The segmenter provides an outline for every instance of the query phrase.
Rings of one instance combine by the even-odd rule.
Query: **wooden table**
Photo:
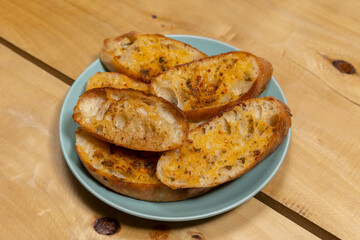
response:
[[[360,239],[360,75],[360,0],[332,1],[324,0],[284,1],[280,0],[264,1],[186,1],[119,1],[113,0],[91,1],[44,1],[0,0],[0,92],[1,96],[0,107],[1,114],[0,135],[0,239],[225,239]],[[71,173],[62,155],[58,138],[58,119],[63,100],[72,83],[86,67],[96,59],[104,38],[116,36],[133,30],[145,33],[178,34],[198,35],[219,40],[268,59],[274,65],[274,75],[286,95],[293,114],[292,138],[289,150],[284,162],[277,174],[261,192],[244,204],[227,213],[208,219],[189,222],[169,223],[142,219],[120,212],[97,199],[84,188]],[[101,217],[112,217],[120,223],[120,230],[111,236],[100,235],[93,228],[94,221]]]

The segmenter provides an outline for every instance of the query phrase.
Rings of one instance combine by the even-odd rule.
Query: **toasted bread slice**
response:
[[[231,52],[205,58],[175,67],[161,74],[153,79],[151,83],[151,92],[171,102],[184,111],[188,119],[192,121],[197,121],[206,120],[216,115],[225,109],[241,101],[251,98],[259,96],[264,89],[271,78],[273,69],[271,64],[267,61],[263,59],[246,52]]]
[[[236,178],[248,171],[270,154],[276,150],[286,135],[291,124],[291,116],[289,108],[283,103],[272,97],[265,97],[246,100],[225,111],[218,116],[190,131],[188,140],[181,148],[166,152],[160,157],[157,167],[157,175],[163,183],[174,189],[178,188],[201,187],[212,187]]]
[[[98,88],[109,87],[119,89],[132,89],[141,91],[145,92],[149,92],[149,85],[143,82],[132,79],[123,74],[114,72],[98,72],[89,78],[86,87],[86,91],[87,91],[94,88]]]
[[[123,73],[132,78],[141,80],[146,82],[150,82],[151,78],[174,66],[205,57],[205,54],[187,44],[171,39],[159,34],[139,34],[135,32],[131,32],[112,39],[105,39],[100,54],[100,58],[103,63],[110,71]]]
[[[161,98],[135,90],[127,89],[98,88],[87,91],[80,96],[77,104],[74,109],[73,120],[88,131],[100,138],[108,142],[134,150],[151,151],[164,151],[180,147],[186,139],[188,134],[188,123],[182,111],[175,106]]]
[[[89,173],[102,184],[114,191],[133,198],[149,201],[159,202],[170,201],[176,201],[200,195],[211,189],[209,188],[196,188],[173,190],[160,182],[155,173],[157,163],[160,153],[134,151],[113,145],[103,141],[93,136],[82,128],[78,128],[75,134],[76,140],[75,148],[83,164]]]

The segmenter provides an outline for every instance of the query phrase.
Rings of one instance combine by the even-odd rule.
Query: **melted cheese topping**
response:
[[[96,88],[108,87],[120,89],[132,89],[147,92],[149,91],[149,88],[147,84],[130,78],[125,75],[119,73],[109,72],[98,72],[89,78],[86,88],[86,92],[87,91],[91,89]]]
[[[208,58],[198,62],[194,62],[190,64],[180,66],[158,76],[154,82],[153,87],[157,95],[161,94],[163,88],[170,85],[175,92],[173,95],[180,99],[178,107],[185,111],[201,108],[209,108],[219,106],[238,99],[251,88],[258,77],[259,71],[255,57],[246,55],[241,53],[232,53],[213,58]],[[172,101],[165,96],[166,100]]]
[[[129,150],[111,145],[108,143],[99,140],[83,130],[76,132],[76,143],[81,159],[91,166],[96,169],[97,173],[102,175],[105,179],[113,177],[119,179],[119,181],[136,183],[157,184],[161,184],[155,173],[157,162],[159,155],[154,153],[149,153]]]
[[[142,78],[149,79],[153,76],[156,76],[161,73],[174,66],[207,56],[195,49],[194,49],[183,43],[166,38],[160,37],[156,35],[139,35],[134,42],[118,47],[114,50],[114,54],[118,62],[129,70],[140,74]]]
[[[218,184],[234,178],[239,175],[242,171],[256,162],[258,157],[267,146],[273,134],[274,124],[270,125],[271,117],[264,109],[261,109],[262,118],[258,118],[260,105],[255,106],[249,106],[243,109],[239,106],[228,112],[210,124],[196,129],[190,133],[188,142],[178,151],[171,151],[164,154],[162,166],[163,175],[167,177],[170,183],[175,180],[176,184],[183,183],[188,187],[198,187],[205,183],[208,186]]]

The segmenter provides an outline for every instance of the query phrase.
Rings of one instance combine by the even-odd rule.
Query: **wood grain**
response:
[[[18,0],[10,1],[0,0],[0,30],[1,36],[27,52],[74,79],[97,57],[100,46],[104,38],[118,35],[133,30],[144,32],[156,32],[166,34],[188,34],[205,36],[220,40],[268,59],[274,65],[274,75],[284,91],[293,113],[293,134],[289,151],[284,163],[280,170],[263,191],[275,199],[337,236],[346,239],[360,238],[360,195],[360,164],[357,159],[360,154],[360,130],[358,126],[360,119],[360,45],[360,28],[359,1],[310,1],[221,1],[171,1],[159,0],[151,2],[145,1],[117,1],[107,0],[95,2],[81,1],[29,1],[25,2]],[[331,60],[344,60],[350,62],[358,73],[349,75],[341,73],[332,65]]]
[[[0,45],[0,53],[3,57],[0,61],[0,73],[2,77],[0,84],[0,93],[2,97],[0,104],[0,112],[2,117],[0,129],[0,162],[2,166],[0,170],[0,231],[3,239],[109,239],[108,236],[99,235],[93,228],[94,221],[99,217],[108,216],[116,218],[121,226],[120,231],[111,238],[132,239],[191,239],[192,235],[199,234],[208,239],[233,239],[237,237],[269,239],[315,239],[313,235],[255,199],[228,213],[210,219],[185,223],[165,223],[141,219],[125,214],[106,205],[93,196],[77,181],[68,168],[62,155],[58,138],[58,118],[63,99],[70,86],[63,83],[4,47]],[[154,238],[158,236],[169,236],[166,238]]]

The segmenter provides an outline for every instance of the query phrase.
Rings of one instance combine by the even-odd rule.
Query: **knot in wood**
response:
[[[332,62],[333,66],[339,70],[341,72],[347,74],[354,74],[356,71],[352,64],[351,64],[348,62],[341,60],[333,60]]]
[[[99,218],[95,221],[94,228],[99,234],[106,235],[110,235],[114,234],[120,229],[120,225],[118,221],[116,219],[109,217],[102,217],[104,218]]]

